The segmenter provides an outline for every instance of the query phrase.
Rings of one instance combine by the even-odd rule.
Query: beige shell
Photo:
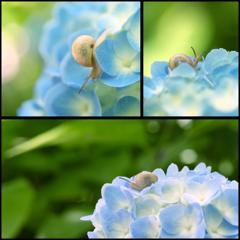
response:
[[[133,189],[140,190],[144,189],[145,188],[158,181],[158,177],[154,174],[150,172],[144,171],[135,176],[133,180],[130,184],[130,185]]]
[[[93,52],[95,43],[95,39],[93,37],[85,35],[81,35],[83,36],[80,36],[73,42],[72,47],[72,53],[73,57],[77,63],[83,66],[88,67],[93,67],[94,61],[93,56]]]
[[[190,57],[184,54],[179,54],[172,56],[169,60],[169,64],[168,64],[170,69],[173,70],[175,68],[181,63],[185,62],[194,67],[196,66],[197,62],[193,61]]]
[[[73,41],[71,52],[72,50],[72,55],[76,62],[81,65],[87,67],[92,67],[92,70],[90,74],[85,80],[82,86],[79,91],[79,95],[80,94],[82,90],[83,90],[90,79],[96,80],[94,79],[98,79],[102,72],[100,67],[98,63],[97,62],[95,55],[96,47],[100,45],[105,39],[109,33],[109,30],[107,29],[99,36],[97,40],[96,41],[93,37],[86,35],[84,35],[80,36]]]
[[[202,54],[201,54],[197,56],[197,55],[193,47],[191,47],[193,51],[194,55],[194,57],[193,59],[190,57],[184,54],[177,54],[173,56],[169,59],[169,61],[168,65],[171,70],[173,70],[175,68],[181,63],[185,62],[192,66],[194,68],[196,67],[200,59],[202,58]]]

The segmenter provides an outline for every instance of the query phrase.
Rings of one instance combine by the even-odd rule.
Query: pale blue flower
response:
[[[95,228],[93,232],[88,232],[88,238],[195,238],[238,238],[238,182],[234,181],[230,181],[219,173],[215,172],[211,172],[211,167],[207,167],[204,163],[199,163],[194,170],[184,167],[180,172],[176,164],[171,164],[165,174],[162,169],[156,169],[151,173],[147,172],[143,172],[139,175],[130,178],[118,177],[113,180],[111,184],[104,184],[102,191],[102,197],[98,202],[92,215],[82,218],[82,220],[91,221]],[[139,188],[145,180],[138,176],[143,176],[155,174],[157,181],[150,181],[145,187]],[[138,188],[133,187],[138,184]]]

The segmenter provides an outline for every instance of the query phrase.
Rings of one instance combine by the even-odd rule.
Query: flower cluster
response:
[[[205,163],[201,163],[192,170],[185,166],[180,172],[174,163],[169,166],[166,173],[161,169],[157,169],[152,172],[143,172],[129,179],[122,177],[118,177],[110,184],[105,184],[102,189],[102,197],[98,202],[93,214],[82,218],[82,220],[91,221],[95,228],[93,232],[88,232],[88,238],[238,238],[238,182],[229,180],[217,172],[211,172],[211,167],[206,167]]]
[[[43,72],[36,84],[34,98],[26,102],[19,108],[18,115],[23,116],[122,116],[127,115],[134,116],[138,116],[140,109],[139,99],[140,85],[140,2],[65,2],[63,3],[58,3],[54,11],[54,18],[45,26],[40,44],[40,52],[44,60],[45,67]],[[94,49],[94,57],[102,73],[95,80],[91,79],[80,94],[79,91],[88,77],[92,74],[93,68],[80,65],[74,58],[72,51],[72,47],[74,42],[78,37],[86,35],[96,40],[97,45]]]
[[[224,49],[215,49],[210,51],[206,57],[202,62],[199,62],[195,68],[187,63],[181,63],[172,70],[168,67],[168,62],[154,62],[151,67],[152,78],[145,77],[144,82],[144,115],[149,116],[155,115],[156,116],[238,116],[238,52],[233,51],[229,52]]]

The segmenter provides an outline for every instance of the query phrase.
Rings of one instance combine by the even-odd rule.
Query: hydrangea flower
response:
[[[88,238],[238,238],[238,182],[229,180],[218,172],[211,172],[211,167],[206,167],[205,163],[200,163],[192,170],[185,166],[182,170],[178,169],[177,165],[171,163],[165,174],[162,169],[157,169],[152,172],[143,172],[131,178],[119,177],[115,178],[111,183],[104,184],[102,188],[102,197],[97,203],[94,211],[92,215],[80,218],[85,221],[91,221],[95,228],[93,232],[88,232]]]
[[[106,116],[139,115],[140,107],[139,97],[140,87],[140,2],[65,2],[56,4],[53,19],[44,27],[43,34],[40,44],[40,53],[44,60],[44,69],[42,74],[36,84],[34,95],[33,99],[26,102],[19,108],[18,115],[23,116]],[[96,46],[94,46],[94,57],[101,70],[101,74],[94,80],[90,79],[84,89],[80,94],[79,91],[90,74],[93,68],[80,65],[74,58],[72,51],[72,45],[77,38],[85,35],[90,36],[96,40]],[[138,92],[136,95],[136,88]]]
[[[144,82],[144,115],[149,116],[155,115],[158,116],[238,116],[238,63],[238,52],[234,51],[229,52],[224,49],[214,49],[208,53],[205,59],[194,68],[187,63],[181,63],[172,70],[168,66],[168,62],[154,62],[151,67],[151,78],[145,77]]]

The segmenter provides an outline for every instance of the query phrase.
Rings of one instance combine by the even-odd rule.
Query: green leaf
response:
[[[63,139],[61,138],[66,134],[67,134],[70,129],[66,126],[62,126],[62,125],[47,131],[35,137],[20,144],[15,146],[7,151],[6,155],[10,158],[15,156],[32,150],[46,145],[53,145],[57,143],[59,139]]]
[[[120,120],[112,121],[100,120],[98,121],[88,121],[74,122],[70,121],[47,131],[33,138],[11,148],[7,151],[6,156],[10,158],[38,148],[46,146],[63,145],[64,147],[69,146],[86,146],[92,143],[98,143],[104,144],[115,145],[128,146],[129,144],[134,145],[142,145],[146,143],[143,126],[142,122],[135,120],[129,121],[126,125],[126,122]]]
[[[34,195],[34,191],[29,182],[23,179],[18,179],[11,182],[4,184],[2,190],[2,238],[11,238],[16,237],[19,232],[26,222],[28,218],[31,211]]]

